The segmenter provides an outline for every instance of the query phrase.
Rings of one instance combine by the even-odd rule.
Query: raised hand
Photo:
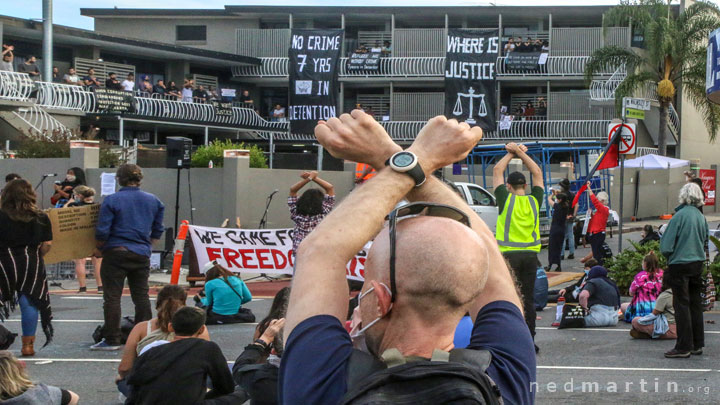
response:
[[[285,317],[280,319],[275,319],[271,320],[268,326],[261,337],[261,339],[267,343],[271,343],[276,336],[278,335],[284,326],[285,322]]]
[[[318,172],[316,171],[311,171],[308,178],[309,180],[314,181],[318,176]]]
[[[512,142],[506,144],[505,149],[506,149],[508,153],[515,154],[518,152],[518,146],[516,143]]]
[[[528,148],[523,144],[518,144],[517,147],[518,150],[524,153],[527,152]]]
[[[483,134],[482,129],[478,127],[471,128],[467,123],[459,123],[454,119],[449,120],[443,116],[438,116],[429,120],[408,150],[416,154],[421,165],[427,175],[440,168],[464,159],[472,148],[479,142]]]
[[[338,118],[331,118],[326,122],[321,120],[315,128],[315,135],[318,140],[329,153],[336,158],[350,160],[356,162],[369,164],[378,170],[385,166],[385,161],[394,153],[403,149],[394,143],[383,127],[369,115],[360,110],[354,110],[349,114],[343,114]]]
[[[310,174],[310,172],[309,171],[305,171],[301,173],[300,177],[304,179],[309,180]]]

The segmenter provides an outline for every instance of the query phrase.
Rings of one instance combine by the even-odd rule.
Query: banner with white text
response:
[[[233,272],[240,273],[292,274],[294,262],[292,236],[293,229],[243,229],[202,227],[193,225],[188,227],[199,269],[209,262],[215,260],[224,267]],[[364,267],[371,241],[347,264],[346,270],[347,278],[360,281],[364,281]]]
[[[313,134],[318,120],[326,120],[337,115],[338,74],[341,46],[343,39],[343,29],[327,30],[305,29],[292,29],[289,53],[289,89],[288,118],[290,122],[290,132],[296,134]]]
[[[465,122],[472,126],[479,126],[486,131],[494,131],[496,127],[496,76],[495,67],[499,45],[497,29],[448,29],[447,44],[445,64],[445,115],[449,118],[454,118],[461,122]]]

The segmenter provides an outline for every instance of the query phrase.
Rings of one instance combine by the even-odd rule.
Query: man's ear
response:
[[[194,336],[196,337],[202,335],[205,331],[207,326],[203,325]]]
[[[169,323],[168,324],[168,330],[170,333],[174,333],[175,332],[173,326],[171,322]]]
[[[392,298],[390,294],[382,284],[372,279],[371,283],[374,288],[373,293],[375,295],[377,302],[377,308],[378,316],[382,317],[386,315],[390,310],[392,305]]]

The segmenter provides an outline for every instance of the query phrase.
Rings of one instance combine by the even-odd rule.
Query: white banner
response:
[[[189,231],[200,270],[207,263],[214,260],[232,272],[243,273],[292,274],[294,261],[292,246],[292,229],[242,229],[189,226]],[[371,242],[367,243],[363,249],[347,264],[346,271],[348,279],[364,281],[364,265]]]

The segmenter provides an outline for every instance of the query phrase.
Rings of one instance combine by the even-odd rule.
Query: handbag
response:
[[[563,307],[563,311],[561,320],[558,329],[571,328],[585,328],[585,317],[587,316],[587,312],[581,305],[573,303],[566,303]]]
[[[714,280],[710,271],[708,271],[706,276],[703,280],[704,290],[701,294],[702,301],[703,311],[708,311],[713,309],[716,298],[716,289],[715,285]]]

